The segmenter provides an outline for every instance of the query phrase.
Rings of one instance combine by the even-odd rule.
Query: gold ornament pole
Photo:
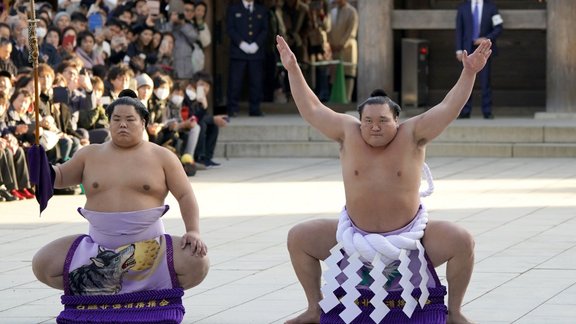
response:
[[[37,22],[35,12],[35,5],[34,0],[30,0],[30,11],[28,15],[28,27],[29,49],[29,61],[33,64],[34,82],[34,89],[35,126],[35,141],[36,145],[39,145],[39,131],[40,133],[39,125],[40,121],[39,114],[39,92],[38,59],[39,55],[38,42],[36,31]]]

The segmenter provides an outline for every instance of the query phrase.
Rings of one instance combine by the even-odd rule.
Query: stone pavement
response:
[[[443,219],[457,222],[469,229],[476,237],[476,268],[465,300],[464,311],[469,317],[481,323],[576,323],[576,159],[480,158],[429,158],[428,162],[436,179],[436,192],[425,200],[432,219]],[[282,323],[302,311],[306,306],[305,298],[292,270],[285,244],[287,232],[294,225],[304,220],[322,217],[335,217],[344,203],[338,159],[283,159],[225,159],[221,168],[200,172],[190,180],[200,203],[202,235],[208,245],[212,265],[209,275],[201,285],[186,292],[184,300],[187,312],[184,323],[225,324],[248,324]],[[32,256],[44,244],[61,236],[84,232],[88,225],[74,210],[84,202],[84,196],[58,196],[52,199],[46,212],[39,219],[35,202],[27,201],[0,204],[0,323],[53,323],[62,308],[59,302],[60,292],[46,287],[35,280],[30,265]],[[169,196],[167,202],[174,207],[165,217],[166,229],[172,234],[182,234],[183,228],[174,198]]]

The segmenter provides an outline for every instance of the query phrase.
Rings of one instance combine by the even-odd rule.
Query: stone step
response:
[[[535,157],[548,158],[555,157],[576,158],[576,144],[558,143],[548,143],[544,144],[530,143],[460,143],[440,142],[427,145],[427,156],[432,157],[498,157],[502,158],[517,157]],[[237,158],[270,158],[274,157],[301,158],[325,158],[330,157],[335,158],[339,157],[339,147],[337,143],[327,142],[233,142],[219,143],[215,153],[216,157]]]
[[[457,120],[427,147],[427,156],[474,157],[576,157],[576,120],[552,120],[525,118],[505,118],[494,120],[475,119]],[[287,115],[285,116],[267,116],[263,118],[252,118],[244,117],[234,118],[228,127],[221,129],[215,156],[223,157],[339,157],[339,146],[325,137],[306,123],[297,115]]]

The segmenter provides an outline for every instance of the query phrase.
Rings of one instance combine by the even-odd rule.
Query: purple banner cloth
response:
[[[40,214],[47,207],[49,199],[53,196],[53,185],[55,178],[55,174],[51,166],[48,161],[48,159],[43,147],[39,145],[34,145],[28,149],[27,153],[30,181],[35,184],[35,195],[40,207]]]

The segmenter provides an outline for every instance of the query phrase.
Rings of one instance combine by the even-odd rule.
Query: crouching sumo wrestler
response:
[[[111,140],[102,144],[89,145],[76,153],[72,159],[63,164],[52,167],[53,186],[58,188],[81,184],[85,187],[86,203],[78,212],[89,221],[89,235],[74,235],[61,238],[49,243],[35,254],[32,265],[34,273],[39,280],[51,287],[65,291],[62,301],[66,306],[65,299],[80,296],[87,299],[75,303],[73,311],[97,307],[104,310],[110,308],[139,308],[143,311],[170,304],[170,296],[155,295],[156,292],[167,292],[177,288],[182,296],[182,289],[188,289],[197,285],[205,278],[209,268],[206,245],[201,239],[199,229],[199,209],[191,186],[179,160],[172,152],[158,145],[145,141],[142,136],[148,121],[148,112],[132,91],[125,90],[123,95],[107,107],[106,112],[110,121]],[[169,191],[177,199],[186,231],[182,237],[174,237],[166,234],[161,218],[169,209],[164,201]],[[142,300],[117,299],[113,296],[132,296],[143,292],[147,295],[136,296]],[[114,322],[120,322],[118,315],[111,315]],[[100,302],[90,300],[91,296],[98,297]],[[110,299],[101,303],[103,295]]]

